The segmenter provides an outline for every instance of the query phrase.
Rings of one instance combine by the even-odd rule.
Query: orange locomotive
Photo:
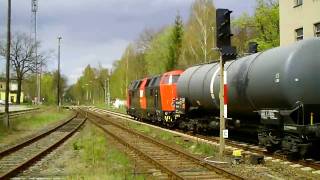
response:
[[[181,70],[177,70],[175,71],[167,72],[161,75],[146,78],[139,80],[132,81],[130,85],[129,85],[127,101],[127,113],[137,119],[140,120],[156,122],[163,124],[167,126],[175,126],[175,108],[174,101],[177,97],[177,89],[176,84],[180,76],[184,72]]]

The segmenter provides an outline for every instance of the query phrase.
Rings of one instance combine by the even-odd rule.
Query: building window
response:
[[[302,5],[303,4],[303,0],[294,0],[294,7],[297,7]]]
[[[298,41],[303,39],[303,28],[300,28],[295,30],[296,34],[296,40]]]
[[[315,37],[320,37],[320,23],[317,23],[315,24],[314,25]]]

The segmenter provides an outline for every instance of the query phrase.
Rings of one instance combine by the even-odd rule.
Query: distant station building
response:
[[[320,37],[320,0],[279,0],[280,10],[280,44],[281,46],[290,44],[303,39],[313,37]]]
[[[16,79],[12,79],[10,82],[9,88],[10,90],[9,97],[9,101],[12,103],[16,103],[17,97],[17,93],[18,85]],[[5,101],[5,95],[6,83],[5,78],[0,77],[0,101]],[[21,103],[23,103],[24,99],[24,94],[25,93],[21,92]]]

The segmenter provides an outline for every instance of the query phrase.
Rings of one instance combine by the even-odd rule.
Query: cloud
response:
[[[82,69],[88,64],[96,65],[100,62],[104,67],[111,67],[114,60],[119,59],[128,44],[137,39],[142,31],[147,28],[157,29],[174,22],[175,15],[179,11],[184,20],[188,19],[191,5],[194,0],[75,0],[39,0],[38,19],[38,36],[42,43],[42,50],[55,50],[54,54],[51,58],[47,69],[52,70],[56,69],[56,64],[57,36],[63,36],[61,50],[62,71],[69,79],[69,83],[74,83],[82,72]],[[31,0],[12,0],[12,26],[13,32],[21,31],[31,35],[32,27]],[[237,11],[243,8],[247,10],[255,0],[243,1],[241,5],[238,0],[215,0],[216,7],[234,7]],[[0,35],[4,34],[5,30],[5,22],[6,12],[5,7],[7,7],[6,0],[0,0]]]

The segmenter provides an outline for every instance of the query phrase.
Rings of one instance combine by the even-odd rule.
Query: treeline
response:
[[[57,104],[58,79],[58,75],[57,71],[49,72],[48,70],[47,72],[43,72],[41,75],[41,100],[42,104],[49,105]],[[34,74],[28,74],[24,79],[22,88],[25,95],[25,102],[30,103],[37,97],[37,86],[36,81],[37,83],[36,75]],[[64,92],[67,88],[67,78],[61,74],[60,79],[60,89],[59,89],[61,96],[61,100],[64,100]]]
[[[244,13],[239,17],[233,19],[232,26],[234,35],[232,43],[237,47],[238,52],[240,55],[247,52],[248,47],[248,43],[253,41],[259,43],[259,51],[263,51],[280,45],[280,38],[279,15],[279,0],[257,0],[257,4],[253,16],[251,16],[246,13]]]
[[[179,14],[173,19],[173,23],[159,30],[152,30],[148,29],[141,33],[139,38],[128,46],[120,59],[113,64],[113,71],[111,77],[111,93],[112,97],[125,98],[126,94],[126,88],[130,81],[147,76],[157,74],[176,69],[184,69],[194,64],[205,63],[217,58],[218,57],[216,52],[212,51],[215,43],[214,33],[215,23],[215,7],[212,0],[196,0],[192,5],[189,19],[183,24],[183,20]]]
[[[12,34],[11,44],[10,61],[11,73],[10,78],[17,81],[17,104],[20,104],[21,100],[21,92],[23,92],[25,96],[24,101],[28,103],[35,102],[37,95],[36,72],[42,71],[41,75],[41,99],[42,103],[47,104],[55,104],[57,101],[57,72],[54,72],[43,71],[45,69],[48,62],[52,56],[53,52],[49,51],[40,51],[41,45],[40,40],[35,43],[34,39],[25,33],[21,32],[16,32]],[[0,39],[0,56],[5,58],[7,49],[6,48],[6,39]],[[62,95],[67,86],[66,77],[62,77],[60,83],[60,91]],[[36,53],[36,49],[39,51]]]
[[[101,104],[105,101],[106,97],[106,93],[109,77],[109,70],[105,68],[103,68],[100,64],[98,68],[91,67],[89,64],[84,70],[83,73],[76,83],[68,88],[64,96],[64,101],[65,103],[77,105],[78,104]]]
[[[111,98],[116,98],[125,99],[127,86],[133,80],[157,74],[176,69],[185,69],[195,64],[206,63],[210,62],[218,58],[218,53],[213,50],[216,44],[215,31],[216,28],[215,15],[216,8],[213,3],[213,0],[195,0],[190,9],[190,15],[185,24],[178,12],[172,23],[158,30],[147,29],[143,31],[138,39],[127,46],[121,58],[115,61],[110,72],[110,82]],[[251,40],[260,44],[259,49],[263,50],[274,47],[279,46],[279,5],[278,0],[257,0],[257,5],[252,16],[245,13],[238,17],[232,19],[232,30],[234,34],[232,41],[237,48],[240,55],[244,54],[247,50],[247,45]],[[73,87],[69,90],[74,98],[78,97],[80,103],[87,99],[87,94],[86,87],[94,87],[92,93],[100,97],[102,93],[101,79],[95,78],[90,74],[94,74],[99,75],[99,70],[87,66],[83,75]]]
[[[139,39],[128,46],[123,54],[121,59],[117,60],[113,65],[113,72],[111,76],[111,93],[114,97],[125,98],[126,94],[126,88],[130,81],[150,75],[157,74],[176,69],[184,69],[196,64],[209,62],[218,58],[218,53],[212,50],[215,46],[216,41],[215,36],[215,30],[216,26],[215,19],[215,7],[212,0],[195,0],[191,8],[190,18],[184,24],[178,13],[174,23],[165,27],[158,31],[146,30],[141,34]],[[279,46],[279,4],[277,0],[257,0],[257,5],[253,17],[245,13],[239,17],[233,19],[232,24],[232,30],[234,34],[233,43],[237,48],[240,55],[247,51],[247,46],[250,41],[256,41],[259,45],[259,49],[263,50],[274,47]]]

